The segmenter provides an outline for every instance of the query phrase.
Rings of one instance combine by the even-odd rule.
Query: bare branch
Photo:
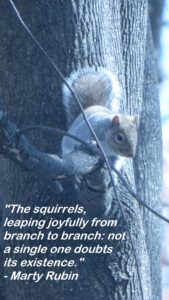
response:
[[[50,154],[44,153],[36,149],[28,140],[25,136],[18,134],[18,130],[15,124],[8,120],[7,116],[4,113],[0,112],[0,154],[9,159],[13,161],[21,167],[26,171],[30,171],[36,175],[42,178],[51,187],[53,191],[57,193],[62,191],[61,183],[57,180],[63,179],[69,176],[78,175],[82,175],[87,174],[93,171],[98,168],[99,161],[99,157],[91,153],[85,146],[81,146],[73,152],[62,158],[57,155]],[[79,161],[81,162],[79,165]]]

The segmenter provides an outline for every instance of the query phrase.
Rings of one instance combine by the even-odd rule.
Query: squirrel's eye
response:
[[[124,140],[124,135],[121,133],[119,133],[115,135],[115,141],[118,143],[122,143]]]

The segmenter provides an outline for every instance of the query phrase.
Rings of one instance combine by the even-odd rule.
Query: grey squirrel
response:
[[[113,157],[115,162],[119,161],[123,157],[134,157],[137,143],[137,117],[117,113],[119,108],[121,93],[119,82],[113,74],[105,69],[102,68],[97,71],[91,68],[73,72],[67,80],[67,81],[79,99],[85,111],[85,113],[99,140],[107,157]],[[82,115],[79,107],[70,91],[65,84],[63,87],[63,101],[66,112],[67,120],[68,132],[78,137],[87,142],[91,143],[94,139]],[[62,154],[64,155],[74,150],[75,145],[79,143],[65,136],[62,141]],[[118,169],[122,166],[120,162]]]

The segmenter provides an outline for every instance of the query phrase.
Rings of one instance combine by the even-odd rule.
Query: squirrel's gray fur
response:
[[[68,83],[80,101],[84,109],[91,106],[96,105],[100,105],[108,108],[115,113],[118,112],[121,94],[121,91],[119,83],[114,74],[109,71],[99,67],[98,71],[93,68],[89,68],[87,69],[83,69],[78,72],[73,72],[67,80]],[[67,121],[67,127],[69,128],[72,123],[81,112],[80,108],[74,97],[68,88],[64,83],[63,88],[63,101],[66,113]]]
[[[134,157],[137,143],[137,119],[135,116],[131,116],[118,113],[118,108],[120,101],[120,88],[119,83],[111,72],[104,69],[100,69],[96,71],[93,69],[84,69],[71,74],[67,81],[80,101],[85,111],[85,114],[95,133],[105,153],[109,157],[115,157],[114,163],[117,161],[122,161],[122,157]],[[63,91],[63,99],[66,111],[67,119],[68,132],[76,136],[89,143],[94,142],[93,136],[82,114],[79,106],[76,100],[67,87],[64,84]],[[64,135],[62,142],[62,154],[65,155],[74,150],[74,147],[80,143]]]

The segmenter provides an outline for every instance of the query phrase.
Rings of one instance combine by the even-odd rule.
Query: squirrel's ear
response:
[[[112,122],[114,126],[115,124],[117,127],[120,123],[119,117],[120,116],[116,115],[112,118]]]
[[[138,116],[133,116],[132,119],[133,124],[135,124],[138,129],[139,120]]]

